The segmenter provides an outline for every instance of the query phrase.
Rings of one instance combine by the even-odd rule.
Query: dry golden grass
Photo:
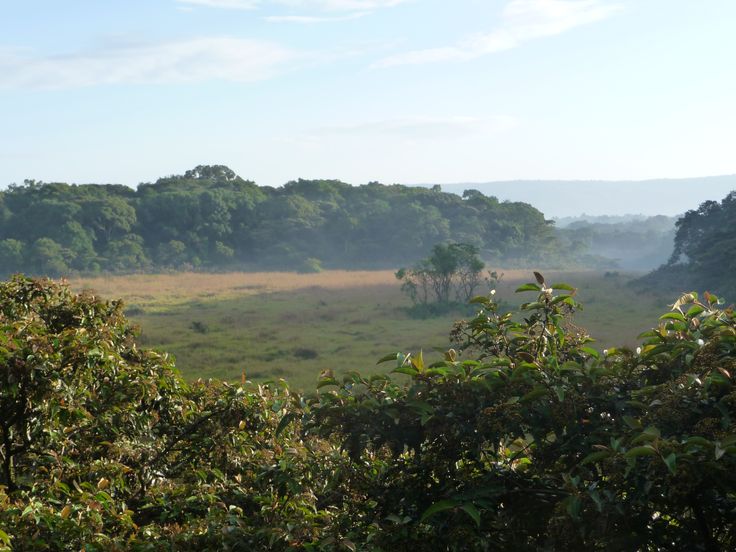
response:
[[[299,274],[291,272],[250,272],[210,273],[187,272],[168,274],[141,274],[72,279],[68,282],[76,291],[89,290],[107,299],[121,298],[127,303],[141,306],[177,304],[199,299],[216,298],[221,299],[275,292],[294,291],[317,287],[322,289],[333,290],[388,286],[396,286],[397,282],[393,270],[365,271],[332,270],[311,274]],[[504,283],[509,284],[533,280],[531,270],[498,270],[503,276]],[[553,278],[559,273],[549,273],[548,277]]]
[[[239,272],[215,274],[189,272],[169,274],[148,274],[87,278],[76,278],[69,281],[74,290],[90,290],[106,298],[121,298],[128,303],[134,303],[139,305],[188,302],[194,299],[202,299],[215,297],[219,299],[283,291],[292,291],[316,287],[327,289],[342,289],[391,285],[397,285],[393,271],[349,271],[338,270],[312,274],[299,274],[287,272]]]

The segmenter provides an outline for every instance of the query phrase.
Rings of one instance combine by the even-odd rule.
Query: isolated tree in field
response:
[[[435,244],[431,256],[418,262],[414,267],[409,269],[403,268],[396,273],[396,278],[403,281],[402,289],[412,300],[416,304],[427,304],[432,296],[437,303],[448,304],[453,300],[466,301],[471,298],[481,281],[480,274],[485,265],[478,255],[478,248],[473,245],[464,243]]]

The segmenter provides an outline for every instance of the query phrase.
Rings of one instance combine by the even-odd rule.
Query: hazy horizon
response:
[[[675,179],[658,179],[622,181],[590,180],[586,181],[534,180],[500,181],[475,183],[457,183],[441,185],[443,190],[461,194],[464,189],[476,189],[487,195],[493,195],[502,200],[521,201],[532,204],[550,218],[558,218],[583,215],[597,216],[608,215],[657,215],[676,216],[696,208],[707,200],[719,201],[736,188],[736,175],[715,176]]]

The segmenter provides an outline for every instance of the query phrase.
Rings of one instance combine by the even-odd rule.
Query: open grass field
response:
[[[255,381],[284,378],[297,388],[312,388],[320,371],[330,368],[338,373],[354,370],[368,373],[388,369],[384,366],[376,366],[376,360],[390,352],[449,347],[448,335],[453,323],[462,312],[429,319],[414,319],[405,312],[410,303],[402,294],[392,271],[328,271],[319,274],[257,273],[139,275],[71,280],[74,289],[91,289],[104,298],[124,298],[129,317],[141,327],[141,345],[173,353],[178,367],[187,378],[217,378],[239,380],[244,371],[247,378]],[[636,335],[655,324],[677,297],[635,293],[625,285],[632,276],[585,272],[571,273],[547,272],[547,281],[564,281],[579,288],[578,298],[585,306],[575,321],[598,339],[598,347],[617,345],[636,346]],[[531,271],[505,271],[497,296],[511,306],[530,299],[530,294],[514,294],[513,290],[521,283],[533,280]]]

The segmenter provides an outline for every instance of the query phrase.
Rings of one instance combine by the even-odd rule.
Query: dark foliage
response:
[[[720,202],[708,201],[700,205],[698,209],[689,211],[677,221],[673,252],[668,262],[652,273],[639,281],[639,285],[648,285],[652,287],[708,289],[731,298],[736,297],[736,192],[732,192]]]
[[[0,285],[0,550],[323,550],[327,551],[554,550],[727,551],[736,548],[736,314],[711,295],[684,294],[651,332],[644,333],[640,349],[597,351],[570,319],[578,307],[571,286],[547,283],[539,273],[536,281],[519,288],[535,295],[518,313],[502,312],[492,295],[472,299],[478,315],[452,330],[455,347],[431,364],[420,354],[391,354],[382,361],[396,363],[390,374],[366,377],[354,371],[339,379],[327,370],[320,377],[317,394],[299,395],[281,384],[262,387],[211,382],[184,383],[165,355],[139,350],[120,303],[72,293],[56,283],[17,277]]]
[[[437,190],[373,183],[355,187],[335,180],[298,180],[279,188],[262,187],[241,178],[224,166],[200,166],[182,175],[162,178],[151,184],[142,184],[135,190],[120,185],[72,185],[29,181],[0,192],[0,271],[6,275],[19,271],[52,276],[74,273],[127,272],[154,270],[264,268],[317,272],[323,267],[393,267],[425,257],[436,243],[448,241],[472,243],[487,260],[526,262],[565,256],[543,214],[528,204],[504,202],[470,191],[464,198]]]

